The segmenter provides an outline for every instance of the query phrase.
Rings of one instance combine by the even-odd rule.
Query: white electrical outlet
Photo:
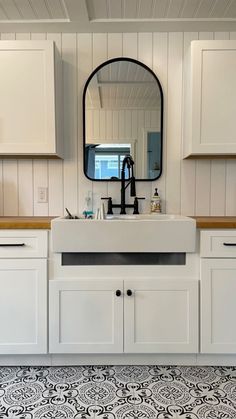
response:
[[[38,187],[38,188],[37,192],[38,190],[37,202],[40,203],[47,203],[48,201],[48,188],[46,187]]]

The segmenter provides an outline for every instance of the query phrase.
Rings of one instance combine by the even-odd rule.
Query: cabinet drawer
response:
[[[236,257],[236,230],[235,229],[231,230],[217,230],[201,231],[200,246],[200,257],[214,257],[229,258]]]
[[[23,230],[0,230],[0,258],[38,258],[47,257],[47,243],[48,231]]]

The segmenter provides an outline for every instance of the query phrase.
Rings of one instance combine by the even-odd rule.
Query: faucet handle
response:
[[[110,197],[101,197],[102,200],[108,200],[108,208],[107,213],[108,215],[112,215],[113,214],[112,207],[112,198]]]
[[[143,200],[147,198],[143,197],[135,197],[134,200],[134,209],[133,214],[139,214],[138,204],[138,200]]]

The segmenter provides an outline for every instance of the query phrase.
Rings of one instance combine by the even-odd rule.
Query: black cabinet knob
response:
[[[119,296],[117,297],[121,296],[121,291],[120,290],[116,290],[116,296]]]
[[[132,290],[128,289],[127,291],[127,295],[130,296],[132,296]]]

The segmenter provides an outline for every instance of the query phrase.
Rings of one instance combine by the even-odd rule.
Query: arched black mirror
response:
[[[162,172],[163,112],[163,92],[159,81],[155,74],[144,64],[136,60],[122,57],[106,61],[92,72],[85,85],[83,95],[83,123],[84,145],[84,173],[91,180],[99,181],[120,180],[123,159],[127,154],[132,156],[135,163],[134,168],[134,173],[136,180],[152,181],[159,178]]]

